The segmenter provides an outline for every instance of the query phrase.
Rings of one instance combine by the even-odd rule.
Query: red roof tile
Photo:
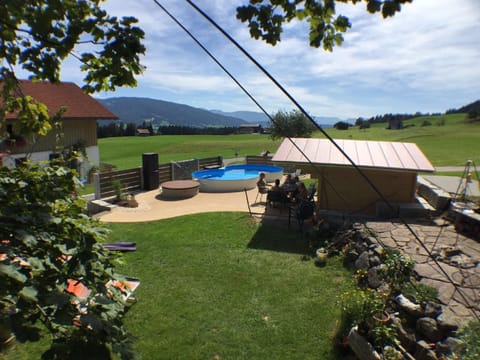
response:
[[[435,171],[433,166],[416,144],[410,143],[375,141],[364,141],[336,139],[335,141],[339,146],[353,161],[359,167],[382,169],[387,169],[399,171],[420,171],[431,172]],[[288,139],[284,139],[272,159],[274,162],[291,163],[308,163],[307,157],[314,164],[329,166],[352,166],[347,158],[327,139],[293,138],[292,140],[298,147],[301,151]]]
[[[38,101],[43,103],[48,107],[50,114],[54,114],[63,106],[67,108],[66,112],[62,115],[63,119],[117,119],[118,117],[89,95],[85,94],[76,84],[68,82],[63,82],[59,84],[54,84],[47,82],[34,82],[27,80],[20,80],[19,82],[21,91],[16,92],[20,96],[31,96]],[[15,119],[17,114],[11,113],[7,115],[7,119]]]

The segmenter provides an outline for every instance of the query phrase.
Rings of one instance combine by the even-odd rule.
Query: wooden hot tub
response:
[[[161,184],[162,191],[161,194],[163,198],[170,199],[184,199],[192,197],[196,195],[199,191],[200,183],[196,181],[192,180],[175,180],[171,181],[168,181]]]

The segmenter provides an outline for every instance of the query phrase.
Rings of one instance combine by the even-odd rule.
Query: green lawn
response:
[[[125,317],[126,328],[137,337],[135,348],[141,359],[214,359],[216,355],[220,359],[337,359],[342,357],[335,352],[333,338],[341,315],[337,300],[341,293],[353,288],[351,273],[342,266],[341,258],[330,258],[326,267],[318,268],[312,259],[304,256],[309,253],[307,235],[301,237],[296,226],[289,230],[283,227],[258,224],[245,213],[207,213],[145,223],[107,224],[111,231],[109,241],[133,241],[137,243],[137,251],[125,254],[124,263],[116,267],[119,273],[140,278],[141,284],[135,293],[137,300]],[[17,344],[15,351],[6,356],[7,360],[38,359],[46,344],[44,340],[40,343]]]
[[[297,230],[287,231],[273,227],[258,225],[245,213],[218,213],[188,216],[142,224],[109,224],[112,231],[111,240],[136,240],[138,251],[126,255],[127,264],[119,269],[122,273],[139,277],[142,282],[137,291],[138,301],[127,315],[125,323],[128,329],[139,338],[135,346],[143,359],[212,359],[216,355],[223,359],[335,359],[332,340],[340,314],[336,299],[350,284],[350,274],[341,264],[340,259],[332,259],[325,268],[315,267],[313,260],[305,261],[301,256],[307,252],[307,240],[300,237]]]
[[[222,155],[225,158],[234,158],[237,152],[239,156],[252,155],[258,155],[264,150],[275,151],[281,141],[272,141],[268,135],[251,134],[253,135],[166,135],[147,137],[129,137],[107,138],[99,140],[100,156],[103,162],[116,165],[120,169],[124,169],[141,166],[143,152],[158,152],[160,163],[165,163],[175,160],[182,160]],[[411,142],[417,143],[422,150],[435,166],[464,166],[468,159],[473,160],[476,164],[480,164],[480,123],[464,123],[465,114],[453,114],[440,116],[420,117],[403,122],[407,127],[401,130],[387,130],[385,123],[372,125],[369,129],[361,129],[354,127],[344,131],[333,129],[325,129],[331,137],[348,139]],[[427,126],[421,126],[426,119],[433,125]],[[321,132],[313,133],[313,137],[323,137]]]
[[[280,140],[274,142],[268,135],[255,135],[166,135],[146,137],[122,137],[99,139],[100,155],[102,162],[116,165],[120,169],[125,169],[142,166],[142,153],[153,152],[159,153],[159,163],[167,163],[171,161],[210,157],[220,155],[226,158],[234,158],[236,152],[239,156],[252,155],[259,155],[261,151],[269,149],[272,153],[280,144]]]
[[[480,162],[480,123],[464,123],[465,114],[453,114],[451,115],[420,117],[410,120],[404,122],[405,128],[401,130],[386,130],[387,124],[374,124],[371,128],[360,130],[357,126],[344,131],[333,129],[327,129],[327,133],[334,138],[338,138],[362,140],[374,140],[408,142],[413,142],[417,144],[435,166],[464,166],[469,159],[474,160],[478,165]],[[433,125],[427,126],[421,126],[426,119]],[[439,125],[443,120],[445,125]]]

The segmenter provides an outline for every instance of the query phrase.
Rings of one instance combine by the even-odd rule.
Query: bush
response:
[[[460,331],[459,336],[460,339],[463,343],[458,355],[460,355],[460,358],[464,360],[475,360],[480,359],[480,321],[472,321],[464,328]]]
[[[37,339],[47,330],[51,336],[51,346],[44,355],[45,358],[71,358],[76,354],[85,354],[87,350],[95,349],[96,358],[110,359],[113,352],[120,354],[123,359],[131,358],[133,354],[131,340],[122,323],[122,317],[128,307],[119,289],[105,286],[111,280],[122,280],[114,271],[113,262],[116,257],[103,248],[101,244],[107,238],[107,230],[99,223],[84,214],[85,202],[75,196],[75,171],[59,166],[47,166],[42,169],[28,164],[14,169],[0,168],[0,216],[1,220],[0,235],[0,307],[0,329],[10,329],[19,340]],[[81,283],[91,292],[82,297],[77,297],[70,288]]]
[[[334,128],[338,130],[348,130],[351,125],[349,123],[342,121],[340,121],[334,124]]]

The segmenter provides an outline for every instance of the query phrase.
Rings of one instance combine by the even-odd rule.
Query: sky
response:
[[[337,13],[348,16],[352,26],[344,36],[344,44],[330,52],[308,46],[308,30],[305,24],[294,22],[286,26],[280,43],[274,47],[261,41],[250,38],[247,26],[236,19],[235,10],[238,5],[246,4],[248,0],[195,0],[196,4],[208,14],[238,42],[313,116],[349,119],[388,113],[436,113],[459,107],[480,99],[480,0],[417,0],[405,5],[393,18],[383,19],[380,14],[367,14],[364,2],[353,5],[336,4]],[[227,111],[261,111],[229,77],[152,0],[107,0],[103,6],[110,14],[118,16],[136,16],[145,34],[146,55],[141,59],[147,69],[138,79],[138,87],[119,89],[113,93],[99,93],[95,97],[146,97],[185,104],[199,108]],[[159,0],[237,79],[269,113],[296,108],[288,98],[237,49],[183,0]],[[62,80],[75,82],[80,85],[84,75],[79,70],[79,63],[72,59],[67,62],[62,72]]]

